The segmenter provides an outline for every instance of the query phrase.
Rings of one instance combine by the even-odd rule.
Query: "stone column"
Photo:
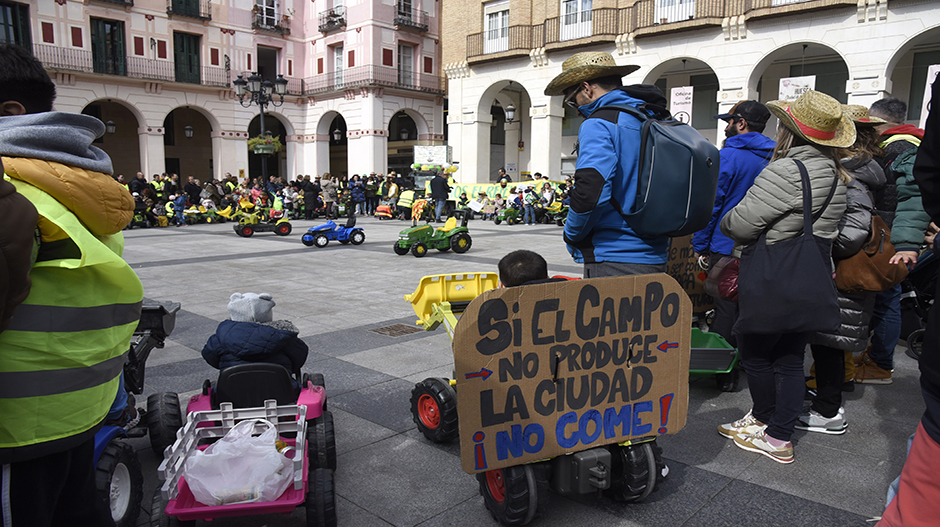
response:
[[[161,126],[143,126],[138,129],[142,162],[142,166],[141,170],[148,181],[152,180],[152,174],[161,174],[165,172],[164,128]]]
[[[562,125],[564,111],[561,104],[552,105],[549,96],[533,100],[533,105],[529,112],[531,127],[530,140],[525,146],[530,153],[530,169],[533,173],[537,171],[553,180],[559,179],[561,171],[561,159]]]

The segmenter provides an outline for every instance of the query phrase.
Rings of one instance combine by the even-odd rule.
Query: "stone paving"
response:
[[[473,246],[466,255],[433,251],[422,259],[394,254],[391,247],[406,222],[359,218],[368,239],[359,247],[332,242],[324,249],[302,246],[300,234],[323,221],[293,221],[294,233],[285,238],[264,232],[246,240],[235,235],[230,224],[126,231],[125,257],[143,281],[146,298],[181,302],[176,327],[163,349],[156,349],[148,360],[145,393],[137,399],[142,403],[150,392],[177,391],[184,402],[218,373],[201,359],[200,350],[219,322],[229,317],[225,307],[232,292],[269,292],[276,300],[275,318],[292,320],[311,349],[304,371],[324,373],[339,455],[335,481],[339,526],[495,526],[483,505],[476,479],[460,470],[458,444],[431,444],[415,429],[408,405],[413,383],[429,376],[450,377],[453,364],[449,338],[443,330],[392,336],[374,331],[396,324],[414,325],[415,315],[402,296],[412,292],[422,276],[442,273],[495,272],[498,259],[511,250],[522,248],[538,251],[548,260],[550,273],[580,276],[581,267],[570,260],[557,225],[495,225],[490,222],[470,221]],[[923,410],[915,362],[903,354],[903,342],[896,355],[895,383],[888,386],[859,386],[845,397],[848,432],[840,437],[796,431],[794,439],[796,463],[786,466],[737,448],[715,431],[716,425],[742,417],[751,402],[746,388],[733,394],[718,391],[712,378],[692,378],[687,425],[680,433],[659,438],[670,470],[668,480],[642,504],[625,505],[592,494],[575,499],[553,496],[545,514],[532,522],[536,526],[799,526],[863,526],[882,512],[888,484],[901,472],[908,438]],[[149,511],[158,462],[146,438],[131,440],[144,465],[145,493],[138,525],[150,525]],[[306,526],[303,509],[290,514],[217,519],[214,526]]]

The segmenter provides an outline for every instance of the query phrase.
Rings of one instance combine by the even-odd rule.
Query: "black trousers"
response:
[[[3,517],[3,525],[10,520],[12,527],[114,527],[108,502],[98,498],[95,486],[94,437],[69,450],[31,460],[3,465],[0,475],[0,516],[10,510],[10,518]]]
[[[845,375],[845,355],[843,350],[821,345],[813,344],[811,348],[815,363],[815,375],[817,386],[817,393],[812,402],[812,409],[823,416],[830,418],[835,417],[842,402],[842,386]]]

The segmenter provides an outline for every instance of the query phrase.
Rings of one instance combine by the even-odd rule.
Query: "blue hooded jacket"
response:
[[[641,124],[638,119],[621,111],[616,124],[601,118],[587,119],[581,124],[578,137],[579,147],[573,188],[570,192],[570,207],[564,230],[564,236],[569,252],[577,263],[613,262],[657,265],[665,263],[668,238],[639,238],[610,201],[615,198],[625,212],[633,209],[638,183],[638,164]],[[578,107],[581,113],[588,118],[597,108],[609,105],[629,105],[637,107],[646,101],[628,95],[624,90],[614,90],[603,95],[590,104]]]
[[[297,331],[291,331],[253,322],[240,322],[226,320],[220,323],[215,334],[211,336],[201,352],[208,364],[221,370],[240,364],[261,362],[279,364],[293,373],[299,373],[308,355],[308,347],[298,336]]]
[[[749,132],[728,138],[720,152],[720,168],[718,184],[713,213],[707,227],[693,235],[692,245],[694,250],[701,254],[711,253],[725,255],[731,255],[736,243],[721,232],[718,226],[724,215],[739,203],[753,184],[755,179],[772,158],[775,141],[758,132]]]

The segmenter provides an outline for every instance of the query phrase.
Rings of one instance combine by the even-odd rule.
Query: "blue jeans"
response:
[[[445,200],[436,200],[434,204],[435,210],[435,219],[439,221],[442,219],[442,215],[446,202]]]
[[[119,384],[115,398],[107,415],[107,419],[112,420],[119,419],[123,413],[127,405],[128,398],[124,386],[124,374],[122,370],[120,375]]]
[[[535,210],[534,206],[530,204],[526,204],[524,208],[524,223],[533,224],[535,223]]]
[[[883,292],[877,293],[873,314],[870,323],[873,333],[870,349],[868,355],[874,363],[883,369],[890,371],[893,367],[893,355],[899,340],[901,329],[900,298],[902,286],[898,285]]]

